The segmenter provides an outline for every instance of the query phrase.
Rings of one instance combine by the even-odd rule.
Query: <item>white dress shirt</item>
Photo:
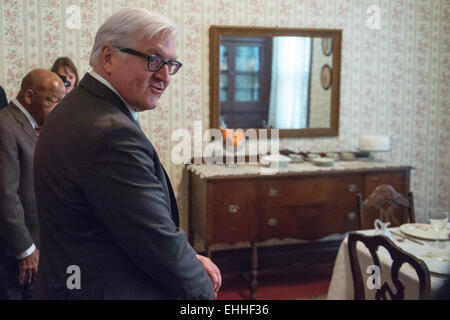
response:
[[[34,129],[35,129],[37,124],[33,117],[31,115],[21,104],[17,99],[13,99],[12,101],[25,115],[29,121],[33,128]]]

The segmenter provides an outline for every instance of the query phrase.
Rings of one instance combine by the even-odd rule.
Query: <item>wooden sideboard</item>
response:
[[[254,298],[257,282],[257,243],[271,239],[281,239],[290,238],[306,240],[313,240],[337,233],[343,233],[358,229],[357,194],[361,193],[365,198],[380,184],[390,184],[400,193],[407,195],[409,188],[411,167],[407,166],[372,165],[365,163],[359,168],[335,168],[312,171],[311,163],[292,171],[281,171],[273,175],[264,175],[251,173],[233,175],[231,167],[226,174],[202,174],[202,164],[191,170],[190,179],[190,241],[194,244],[194,237],[200,236],[210,257],[213,244],[234,244],[240,242],[249,242],[253,248],[252,271],[252,297]],[[373,221],[363,221],[363,227],[373,228]]]

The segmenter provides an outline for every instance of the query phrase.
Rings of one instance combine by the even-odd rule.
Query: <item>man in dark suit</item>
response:
[[[175,60],[176,52],[174,39],[175,25],[165,17],[153,14],[144,9],[128,8],[120,11],[106,20],[97,33],[90,60],[93,71],[85,75],[77,87],[69,93],[49,117],[40,135],[35,157],[35,180],[41,236],[41,259],[36,285],[37,299],[211,299],[216,296],[221,284],[220,271],[208,258],[198,255],[188,243],[185,232],[179,229],[178,209],[170,182],[153,145],[147,138],[137,122],[137,112],[153,109],[170,80],[182,65]]]
[[[37,137],[35,129],[43,125],[44,120],[50,112],[65,95],[65,89],[63,83],[57,75],[47,70],[38,69],[30,72],[23,80],[17,97],[0,111],[0,300],[11,299],[24,299],[31,298],[31,285],[36,275],[39,260],[38,237],[38,224],[33,181],[33,157],[36,145]]]
[[[7,105],[7,99],[6,94],[3,88],[0,85],[0,110]]]

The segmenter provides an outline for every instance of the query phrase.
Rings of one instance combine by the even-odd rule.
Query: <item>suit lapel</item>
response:
[[[98,96],[104,99],[115,106],[123,113],[136,125],[140,128],[139,124],[133,117],[119,96],[106,86],[93,77],[87,72],[81,81],[80,81],[79,85],[93,94]]]
[[[179,214],[176,199],[171,185],[170,180],[164,168],[161,163],[162,170],[163,170],[167,186],[168,194],[169,192],[169,197],[171,208],[171,215],[172,219],[177,227],[179,227],[179,222],[180,224],[179,218]]]
[[[24,113],[12,102],[6,106],[16,120],[21,126],[25,133],[36,143],[37,143],[37,137],[35,132],[30,122]]]

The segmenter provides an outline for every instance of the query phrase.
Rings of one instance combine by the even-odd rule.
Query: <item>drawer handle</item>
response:
[[[350,184],[348,187],[349,191],[352,192],[353,192],[357,191],[357,186],[354,184]]]
[[[228,210],[229,213],[235,213],[241,208],[237,205],[229,205]]]
[[[348,216],[348,220],[352,221],[356,219],[357,216],[355,212],[349,212],[347,218]]]
[[[268,221],[268,225],[273,227],[274,226],[278,225],[277,224],[277,219],[275,218],[270,218]]]
[[[278,190],[276,189],[270,188],[269,191],[269,196],[274,197],[276,197],[278,194]]]

